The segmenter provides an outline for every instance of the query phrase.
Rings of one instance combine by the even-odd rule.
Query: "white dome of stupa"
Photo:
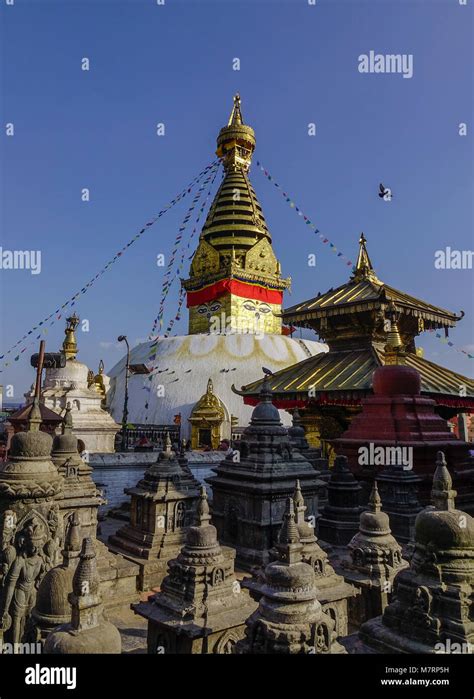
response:
[[[141,343],[130,351],[130,364],[153,364],[152,381],[145,375],[130,375],[128,386],[129,393],[128,412],[129,423],[138,424],[172,425],[175,414],[181,413],[181,436],[188,439],[190,432],[189,417],[194,406],[205,392],[208,380],[212,380],[213,390],[223,404],[227,420],[232,415],[236,417],[238,426],[247,426],[253,407],[245,405],[242,398],[231,390],[232,383],[238,388],[262,377],[262,366],[275,372],[328,349],[319,342],[292,338],[282,335],[222,334],[197,334],[158,339],[156,358],[150,363],[151,343]],[[109,396],[110,413],[118,423],[122,420],[126,358],[124,357],[110,370],[111,384]],[[282,412],[282,422],[290,425],[290,415]]]

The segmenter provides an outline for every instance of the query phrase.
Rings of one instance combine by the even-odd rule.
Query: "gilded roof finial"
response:
[[[395,305],[392,300],[389,305],[389,309],[387,313],[387,317],[390,323],[390,328],[387,334],[387,341],[384,348],[385,352],[385,365],[395,365],[401,363],[402,356],[405,354],[398,326],[398,313]]]
[[[241,98],[238,92],[233,98],[234,102],[233,108],[230,116],[228,122],[228,126],[237,125],[243,125],[243,120],[241,110]]]
[[[62,345],[63,351],[67,359],[75,359],[78,351],[77,346],[77,342],[75,334],[75,331],[80,321],[79,317],[75,313],[66,320],[65,338]]]
[[[241,108],[241,99],[239,94],[234,95],[234,104],[227,125],[220,130],[217,140],[217,148],[216,153],[218,157],[222,159],[223,164],[226,171],[240,168],[247,172],[250,166],[252,154],[255,148],[256,143],[254,130],[249,126],[243,123]]]
[[[379,284],[381,283],[376,275],[366,248],[366,239],[363,232],[362,232],[359,239],[359,251],[354,273],[351,277],[356,281],[368,280]]]

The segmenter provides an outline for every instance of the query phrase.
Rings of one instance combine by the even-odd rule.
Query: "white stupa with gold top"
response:
[[[75,332],[80,320],[75,313],[66,319],[65,337],[61,350],[66,358],[65,366],[60,368],[45,368],[45,376],[41,393],[42,400],[47,407],[60,414],[64,414],[68,403],[71,408],[72,426],[75,434],[80,441],[81,448],[89,452],[111,453],[115,451],[115,435],[120,429],[107,410],[110,378],[105,374],[103,362],[100,362],[97,374],[90,370],[87,365],[77,360],[78,347]],[[34,389],[24,396],[29,399],[34,395]]]
[[[282,333],[281,312],[283,293],[290,285],[290,279],[281,277],[281,268],[273,250],[271,236],[248,174],[256,141],[254,130],[243,122],[239,98],[237,94],[228,124],[220,130],[217,141],[217,154],[223,163],[224,177],[213,201],[192,260],[188,279],[182,280],[189,310],[189,335],[158,339],[154,361],[149,360],[152,342],[138,345],[131,351],[130,364],[153,366],[151,382],[141,375],[132,375],[129,380],[128,422],[139,424],[172,424],[175,416],[181,413],[181,436],[191,440],[193,449],[203,446],[217,447],[220,440],[231,437],[231,425],[247,426],[252,410],[231,389],[232,383],[238,387],[262,376],[262,366],[276,372],[326,349],[318,342],[291,338]],[[123,408],[126,358],[123,358],[111,371],[110,410],[116,420],[120,421]],[[283,421],[290,422],[290,415],[283,415]]]

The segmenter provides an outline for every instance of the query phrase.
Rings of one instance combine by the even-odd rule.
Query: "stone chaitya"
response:
[[[0,511],[1,537],[0,568],[0,626],[5,641],[13,644],[31,640],[31,612],[35,603],[38,585],[47,571],[57,563],[62,535],[59,508],[56,500],[63,486],[63,480],[50,457],[52,442],[51,436],[40,430],[41,416],[38,397],[36,395],[29,419],[28,430],[13,435],[8,461],[0,463]]]
[[[32,611],[32,620],[38,631],[38,637],[45,638],[55,627],[70,622],[71,608],[68,597],[72,589],[73,577],[78,564],[81,550],[80,521],[78,513],[74,512],[69,523],[66,533],[64,546],[62,552],[63,560],[61,564],[49,570],[44,577],[38,589],[35,606]]]
[[[305,519],[306,508],[299,481],[297,481],[293,498],[295,513],[295,520],[302,548],[301,555],[302,561],[313,568],[315,575],[315,581],[318,592],[318,600],[321,604],[323,610],[335,621],[335,632],[338,637],[348,635],[348,602],[353,596],[358,594],[357,589],[345,581],[342,575],[337,574],[329,561],[328,555],[319,545],[315,535],[314,524]],[[264,566],[257,575],[250,579],[244,579],[243,585],[248,588],[256,599],[260,599],[265,572]],[[278,551],[275,547],[272,552],[272,560],[278,560]]]
[[[199,483],[184,465],[184,458],[172,451],[170,438],[167,433],[165,450],[159,453],[158,459],[145,472],[144,476],[135,487],[125,489],[125,493],[131,496],[131,510],[130,523],[120,528],[117,533],[109,538],[109,549],[114,552],[139,565],[139,590],[146,590],[160,585],[166,573],[168,561],[177,556],[185,541],[186,531],[192,521],[194,507],[200,491]]]
[[[245,570],[263,566],[271,560],[270,551],[277,541],[285,507],[286,498],[292,495],[296,479],[300,480],[309,515],[317,516],[318,490],[323,486],[313,467],[291,443],[286,429],[282,426],[278,409],[273,405],[267,381],[263,382],[260,394],[260,401],[253,411],[250,424],[244,431],[239,445],[240,450],[228,455],[215,470],[216,475],[208,479],[213,491],[213,517],[221,543],[235,547],[237,554],[237,564]]]
[[[266,566],[261,587],[261,596],[258,608],[246,622],[245,638],[237,643],[233,651],[239,654],[312,654],[345,653],[344,649],[337,641],[334,621],[328,614],[323,612],[318,596],[314,569],[302,560],[303,546],[300,539],[294,513],[293,500],[288,497],[279,539],[277,546],[278,559]]]
[[[312,464],[317,474],[318,478],[326,483],[329,481],[330,475],[329,464],[328,459],[322,457],[321,449],[312,447],[309,444],[306,435],[306,431],[297,407],[292,412],[292,426],[288,429],[288,433],[292,446],[299,450],[304,457]],[[320,508],[327,500],[327,487],[322,487],[318,495],[318,503]]]
[[[200,498],[197,505],[195,523],[188,529],[184,546],[176,559],[169,562],[167,576],[163,581],[160,592],[151,597],[147,602],[141,602],[133,606],[134,611],[148,620],[148,652],[152,654],[161,653],[193,654],[229,654],[235,642],[243,637],[245,620],[255,611],[256,605],[246,591],[242,589],[234,574],[235,551],[220,546],[217,539],[217,531],[210,521],[209,509],[205,487],[202,485]]]
[[[78,563],[72,579],[72,590],[69,595],[69,600],[71,607],[70,622],[62,625],[53,630],[48,636],[44,645],[44,654],[98,654],[121,653],[121,641],[119,630],[105,618],[100,591],[100,581],[93,542],[91,538],[84,538]]]
[[[348,555],[342,559],[340,570],[345,580],[360,590],[361,594],[349,600],[349,619],[352,625],[358,627],[364,622],[383,613],[384,609],[390,601],[395,575],[409,565],[402,557],[401,547],[391,533],[388,515],[381,510],[381,501],[375,480],[374,482],[367,510],[360,515],[359,531],[348,544]]]
[[[320,539],[325,542],[337,546],[346,546],[358,530],[361,508],[359,503],[361,487],[350,470],[345,456],[337,456],[331,474],[328,484],[328,500],[322,511],[322,515],[318,521],[318,534]]]
[[[474,652],[474,625],[472,614],[474,579],[474,520],[470,515],[455,508],[455,493],[452,489],[452,481],[443,453],[438,453],[432,491],[432,505],[421,512],[416,519],[415,530],[414,551],[408,568],[399,572],[395,578],[392,602],[385,608],[383,615],[372,619],[362,625],[359,636],[368,646],[384,653],[431,653]]]
[[[62,522],[62,531],[66,533],[73,514],[77,513],[80,525],[80,540],[86,537],[92,538],[97,554],[97,562],[101,583],[101,590],[107,609],[123,603],[129,603],[137,598],[137,578],[139,570],[135,564],[111,553],[103,543],[97,539],[98,509],[105,501],[92,478],[93,468],[78,454],[78,440],[72,425],[72,413],[68,403],[62,426],[62,433],[54,438],[51,458],[64,480],[63,490],[57,501]],[[67,602],[68,589],[62,601],[55,597],[60,610]]]

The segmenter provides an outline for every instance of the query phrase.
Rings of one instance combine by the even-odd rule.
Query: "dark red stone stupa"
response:
[[[435,400],[420,395],[420,375],[416,369],[400,364],[380,366],[373,374],[373,395],[363,400],[362,411],[354,417],[348,430],[333,444],[338,454],[347,456],[351,470],[359,479],[368,497],[372,481],[382,470],[403,471],[405,478],[409,475],[421,478],[417,486],[419,500],[422,505],[429,505],[429,494],[435,466],[437,452],[441,450],[445,453],[448,466],[459,495],[460,508],[470,512],[474,509],[474,461],[468,452],[472,445],[458,439],[449,429],[446,421],[435,412]],[[402,463],[387,463],[387,459],[401,457]]]

